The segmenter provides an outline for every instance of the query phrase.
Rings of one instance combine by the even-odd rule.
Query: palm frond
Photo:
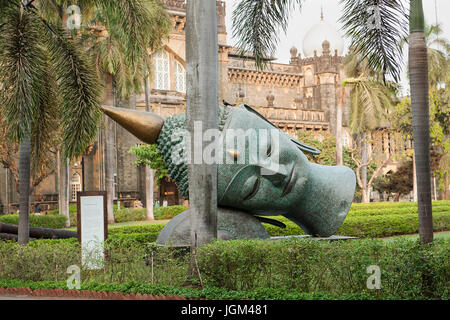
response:
[[[90,60],[81,47],[77,46],[73,39],[67,37],[67,36],[59,26],[54,25],[52,26],[47,23],[45,30],[46,39],[53,67],[57,76],[58,91],[57,93],[61,98],[61,118],[64,158],[71,158],[76,157],[83,154],[97,133],[97,126],[101,116],[100,105],[101,87],[93,65]]]
[[[9,135],[12,140],[18,143],[22,141],[30,135],[32,126],[38,112],[39,99],[43,93],[41,89],[45,85],[43,81],[45,73],[42,66],[45,64],[45,53],[42,46],[42,34],[39,27],[39,20],[32,14],[26,10],[22,12],[19,7],[13,6],[5,9],[3,13],[5,23],[0,34],[0,91],[3,91],[0,95],[4,100],[1,107],[8,125]]]
[[[95,18],[92,23],[103,28],[106,32],[84,34],[82,39],[99,72],[106,71],[114,76],[120,95],[126,98],[131,91],[141,92],[146,69],[150,69],[151,62],[148,50],[155,50],[162,46],[162,40],[168,37],[171,26],[171,20],[166,8],[159,0],[135,0],[124,2],[116,0],[112,1],[82,0],[86,3],[90,2],[99,8]]]
[[[343,23],[343,29],[347,37],[351,38],[351,45],[359,56],[361,60],[367,59],[368,66],[372,69],[381,71],[384,77],[389,74],[396,81],[400,80],[402,63],[402,48],[401,41],[408,35],[408,13],[401,0],[340,0],[344,7],[343,14],[339,21]],[[374,11],[370,8],[377,8],[379,15],[379,25],[373,25]]]
[[[279,30],[281,29],[286,33],[290,12],[297,6],[301,6],[303,0],[241,0],[232,13],[232,20],[233,24],[232,28],[233,36],[238,39],[237,45],[240,49],[242,54],[249,51],[253,54],[257,68],[262,69],[267,65],[267,58],[273,56],[276,50],[279,39]]]
[[[56,93],[57,91],[57,86],[55,77],[55,73],[47,59],[44,66],[44,76],[43,80],[44,87],[41,88],[42,95],[40,95],[37,114],[33,124],[32,123],[31,142],[31,161],[32,171],[34,174],[42,170],[42,167],[49,167],[53,161],[48,161],[51,157],[53,151],[60,145],[59,136],[57,133],[61,120],[58,113],[58,107],[60,104],[59,98]]]

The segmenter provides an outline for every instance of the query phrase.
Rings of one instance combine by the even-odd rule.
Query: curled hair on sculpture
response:
[[[165,120],[157,142],[158,149],[161,156],[164,160],[166,164],[167,171],[172,180],[174,180],[180,192],[184,199],[189,199],[188,176],[187,165],[188,161],[187,146],[186,118],[186,114],[179,114],[170,117]],[[227,106],[218,106],[218,122],[219,130],[222,131],[228,118],[231,113],[231,108]]]

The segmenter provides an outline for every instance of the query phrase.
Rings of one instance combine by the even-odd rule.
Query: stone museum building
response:
[[[238,49],[227,44],[227,30],[225,24],[225,2],[217,0],[219,54],[219,101],[224,100],[233,105],[244,103],[250,105],[287,133],[294,136],[298,130],[313,130],[319,138],[321,132],[328,131],[334,134],[336,129],[337,89],[346,77],[343,72],[344,46],[343,40],[337,31],[327,21],[323,14],[317,13],[317,24],[310,28],[304,39],[296,39],[301,48],[292,47],[290,51],[291,60],[288,64],[278,63],[272,57],[265,71],[257,70],[251,55],[240,56]],[[185,29],[186,15],[185,0],[165,0],[173,22],[172,32],[161,51],[152,53],[154,63],[151,75],[150,90],[150,102],[152,111],[164,117],[185,112],[186,103],[185,48]],[[117,124],[114,131],[115,143],[115,171],[116,199],[121,201],[121,205],[131,205],[136,198],[145,201],[145,181],[144,168],[133,164],[135,156],[129,153],[130,148],[141,142]],[[76,191],[105,190],[105,172],[104,161],[105,127],[102,122],[96,139],[84,156],[71,162],[69,175],[70,201],[76,201]],[[56,208],[58,203],[58,177],[56,172],[42,182],[35,191],[35,201],[46,204],[50,208]],[[3,167],[0,171],[0,213],[5,203],[9,203],[11,212],[17,210],[18,195],[15,191],[16,186]],[[166,179],[159,185],[154,184],[154,200],[167,205],[183,203],[174,183]],[[145,110],[145,95],[133,96],[130,101],[117,103],[117,106]],[[345,101],[343,116],[343,144],[348,147],[351,142],[351,136],[348,127],[349,106]]]

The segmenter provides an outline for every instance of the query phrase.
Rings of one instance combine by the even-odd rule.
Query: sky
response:
[[[289,51],[292,46],[296,46],[302,55],[302,41],[308,29],[320,21],[320,14],[322,5],[324,12],[324,20],[334,26],[339,31],[342,26],[338,21],[343,7],[340,3],[340,0],[305,0],[301,9],[291,13],[288,29],[286,35],[280,30],[280,39],[277,51],[275,55],[277,62],[285,63],[289,63],[290,55]],[[443,30],[443,37],[450,40],[450,19],[448,19],[450,12],[450,0],[423,0],[423,5],[427,24],[435,24],[436,20],[440,23]],[[226,0],[227,17],[226,21],[228,36],[228,44],[233,45],[235,41],[232,36],[231,21],[231,16],[234,7],[240,0]],[[404,89],[403,93],[407,94],[409,85],[406,76],[407,49],[405,49],[403,77],[401,83]],[[345,45],[344,55],[348,50],[349,40],[344,39]],[[406,5],[410,1],[404,0]],[[437,10],[434,9],[437,4]]]

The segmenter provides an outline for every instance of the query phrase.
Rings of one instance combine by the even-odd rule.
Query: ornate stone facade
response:
[[[252,56],[248,54],[242,57],[237,49],[227,44],[227,35],[225,23],[225,1],[217,1],[219,53],[219,101],[224,100],[232,104],[248,103],[275,124],[293,136],[297,130],[314,130],[319,136],[322,131],[335,132],[337,98],[336,89],[344,79],[342,68],[343,57],[338,55],[337,50],[331,53],[329,41],[323,41],[320,55],[315,51],[313,56],[303,58],[295,47],[291,49],[290,63],[284,64],[270,61],[266,70],[257,70]],[[172,31],[161,52],[152,54],[155,56],[150,87],[150,102],[152,111],[165,117],[184,112],[186,103],[185,88],[185,62],[186,58],[185,45],[186,6],[184,0],[164,0],[172,17]],[[145,180],[143,168],[133,165],[134,157],[128,150],[141,142],[117,125],[114,133],[116,138],[115,159],[115,177],[117,198],[127,205],[137,197],[144,201]],[[93,142],[90,153],[77,160],[72,162],[69,179],[75,181],[70,189],[79,188],[88,191],[105,189],[104,176],[104,127],[102,123],[97,139]],[[52,175],[36,189],[37,199],[54,200],[58,193],[56,175]],[[178,203],[176,191],[171,182],[166,181],[160,189],[155,183],[155,201],[162,203],[166,201],[170,204]],[[145,97],[142,93],[129,102],[118,104],[123,107],[130,107],[145,110]],[[5,203],[5,171],[0,170],[0,204]],[[18,199],[14,184],[9,182],[9,203],[17,203]],[[346,128],[349,108],[344,109],[344,133],[347,143],[351,139]],[[47,203],[52,207],[57,206],[57,201]]]

